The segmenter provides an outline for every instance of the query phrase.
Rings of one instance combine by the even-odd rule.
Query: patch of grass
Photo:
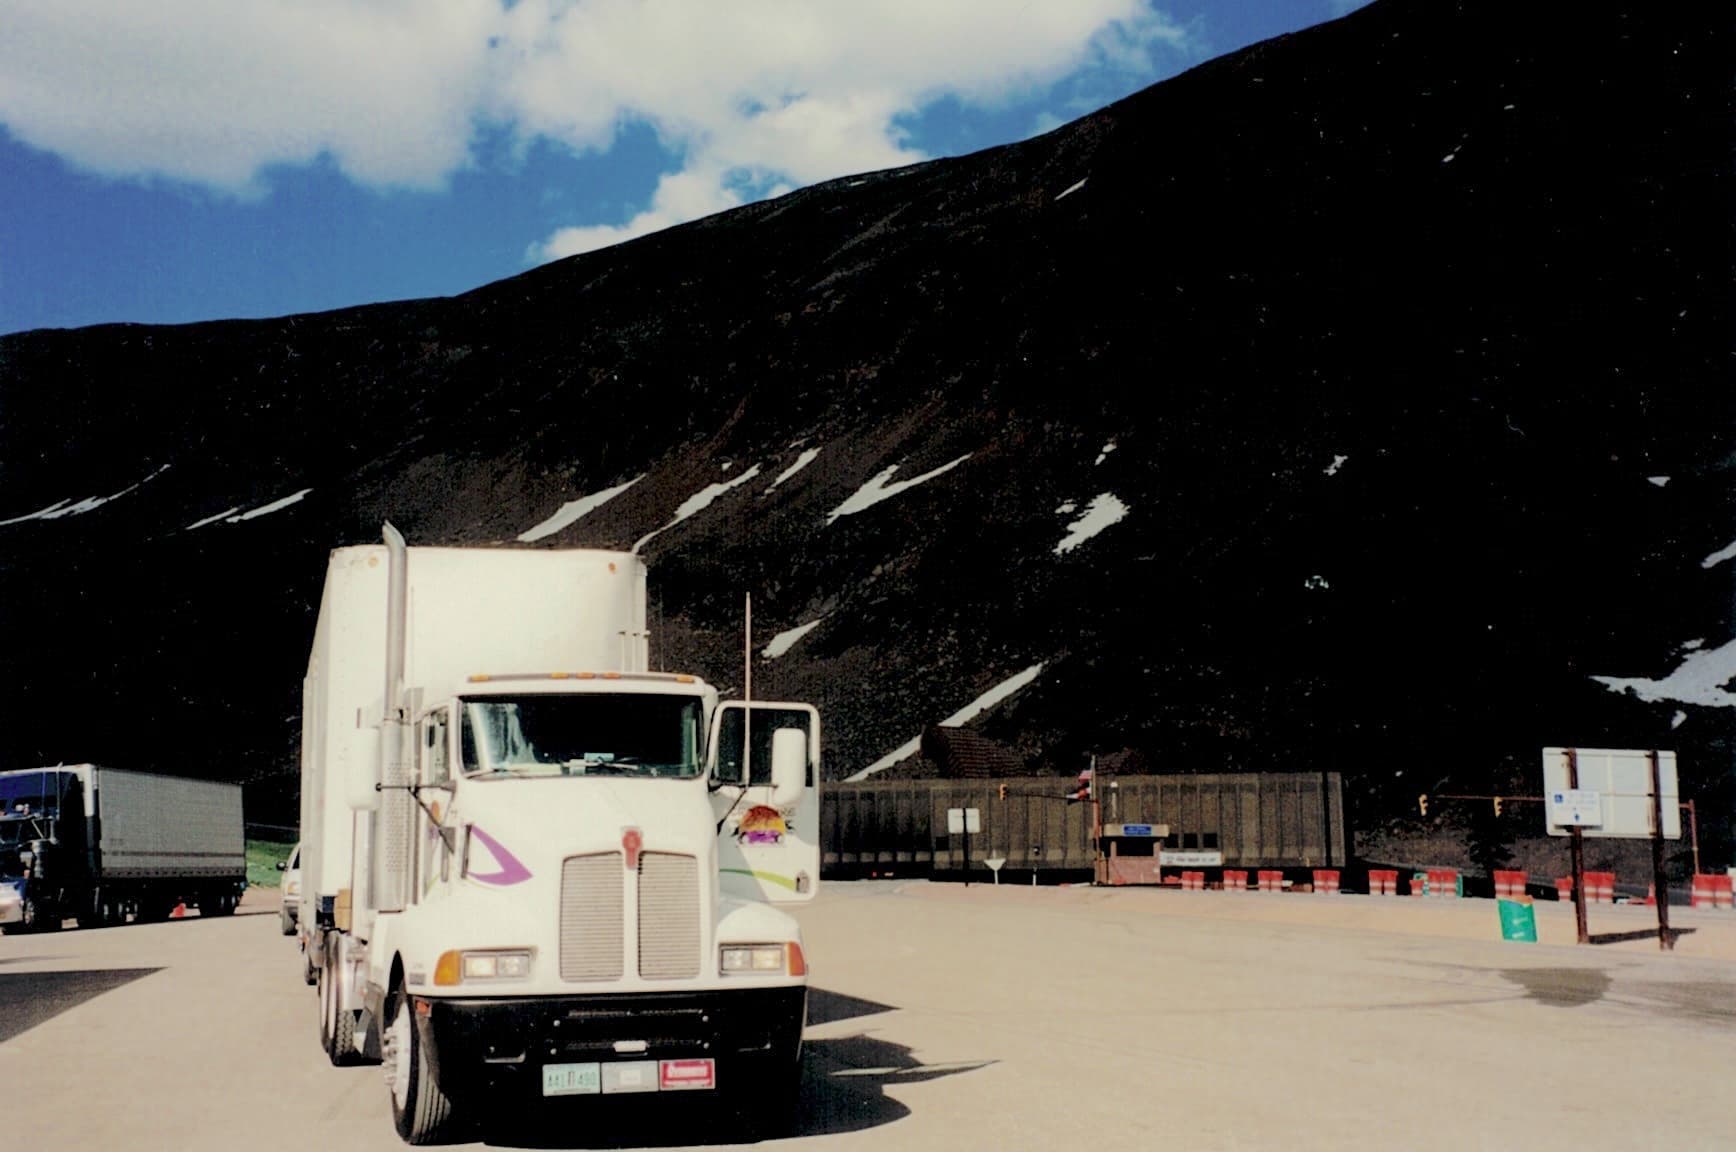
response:
[[[275,888],[280,886],[282,873],[276,869],[278,862],[287,860],[294,847],[293,843],[248,839],[245,843],[247,867],[247,880],[249,887],[264,887]]]

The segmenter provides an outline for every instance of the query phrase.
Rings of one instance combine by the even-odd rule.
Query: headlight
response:
[[[284,887],[285,894],[293,896],[299,894],[299,883],[296,881],[291,881]]]
[[[721,948],[721,970],[724,974],[781,973],[785,972],[785,945],[749,945],[725,946]]]
[[[531,975],[532,953],[529,949],[507,950],[448,951],[442,954],[437,963],[434,976],[434,984],[448,986],[477,981],[525,979]]]

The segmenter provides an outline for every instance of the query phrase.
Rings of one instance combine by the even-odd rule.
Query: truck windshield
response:
[[[701,774],[702,707],[699,698],[666,694],[543,694],[462,699],[461,752],[464,775],[579,776],[590,775],[692,777]]]

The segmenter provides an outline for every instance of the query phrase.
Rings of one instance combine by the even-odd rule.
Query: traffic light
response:
[[[1499,818],[1502,814],[1503,802],[1502,798],[1497,796],[1493,798],[1493,805],[1494,815]]]
[[[1419,814],[1426,817],[1428,808],[1428,796],[1423,794],[1418,796]]]

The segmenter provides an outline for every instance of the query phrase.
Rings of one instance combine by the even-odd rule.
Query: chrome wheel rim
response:
[[[385,1035],[383,1061],[394,1102],[402,1112],[406,1106],[409,1088],[410,1070],[409,1045],[412,1041],[408,1006],[401,1005]]]

